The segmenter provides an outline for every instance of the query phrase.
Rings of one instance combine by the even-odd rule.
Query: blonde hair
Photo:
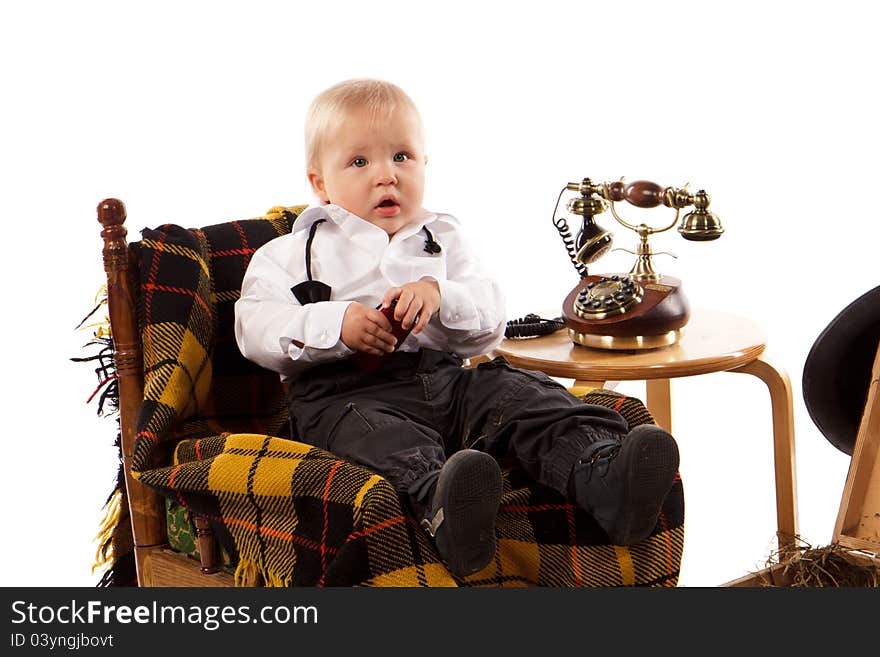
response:
[[[361,78],[341,82],[323,91],[313,100],[306,116],[305,129],[306,166],[309,171],[318,170],[321,151],[329,134],[336,123],[343,120],[348,112],[359,109],[367,110],[374,118],[381,116],[389,116],[399,110],[409,111],[416,121],[420,132],[424,131],[417,107],[410,97],[398,86],[386,81]]]

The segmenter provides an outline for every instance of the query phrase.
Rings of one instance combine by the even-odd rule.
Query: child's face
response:
[[[426,158],[419,124],[409,111],[400,110],[389,116],[372,116],[366,111],[350,111],[326,142],[321,152],[319,169],[310,171],[308,177],[314,191],[322,201],[338,205],[384,230],[391,237],[403,226],[418,219],[422,211]]]

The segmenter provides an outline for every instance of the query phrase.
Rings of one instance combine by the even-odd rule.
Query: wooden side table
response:
[[[594,349],[573,343],[565,330],[537,338],[503,341],[495,350],[495,354],[503,356],[514,366],[541,371],[550,376],[575,379],[575,386],[602,387],[607,381],[646,380],[647,404],[657,424],[672,432],[670,379],[724,371],[750,374],[764,381],[769,390],[772,410],[778,539],[780,550],[793,545],[797,532],[797,512],[793,406],[790,380],[784,370],[772,364],[765,354],[765,338],[759,326],[747,318],[727,313],[695,309],[677,345],[642,351],[611,351]]]

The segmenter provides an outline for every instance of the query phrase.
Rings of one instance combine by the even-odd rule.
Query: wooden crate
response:
[[[832,538],[832,544],[846,548],[853,559],[880,566],[880,384],[880,346],[875,357],[867,396]],[[786,561],[723,584],[732,587],[767,586],[790,586],[793,580],[784,573]]]

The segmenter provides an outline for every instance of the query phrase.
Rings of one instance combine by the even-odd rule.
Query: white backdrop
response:
[[[106,196],[126,201],[130,233],[166,222],[195,226],[258,215],[273,205],[309,202],[303,171],[301,128],[306,105],[317,92],[342,79],[363,76],[386,78],[406,88],[424,113],[429,156],[426,206],[458,215],[506,290],[510,317],[557,307],[575,280],[550,216],[558,192],[567,181],[641,179],[708,190],[727,231],[716,243],[687,243],[671,230],[654,243],[680,257],[657,259],[659,269],[683,279],[692,305],[741,312],[763,324],[770,352],[791,377],[795,395],[800,527],[806,541],[824,546],[831,538],[849,459],[830,445],[810,421],[801,399],[801,370],[812,341],[841,308],[878,283],[869,259],[876,254],[875,162],[878,149],[875,28],[880,12],[870,3],[772,3],[743,0],[721,8],[702,2],[523,2],[491,3],[325,2],[315,3],[249,2],[56,2],[4,3],[0,12],[0,202],[4,231],[4,436],[0,475],[5,510],[0,582],[4,585],[92,585],[93,536],[115,473],[114,424],[85,403],[97,380],[87,366],[70,363],[90,335],[73,329],[90,307],[103,276],[95,206]],[[761,566],[773,548],[775,521],[769,398],[762,383],[752,377],[717,374],[673,382],[675,433],[680,445],[687,507],[682,586],[715,586]],[[631,255],[615,253],[591,271],[628,269]],[[635,235],[619,228],[616,245],[633,248]],[[620,389],[643,397],[640,384],[624,384]]]

